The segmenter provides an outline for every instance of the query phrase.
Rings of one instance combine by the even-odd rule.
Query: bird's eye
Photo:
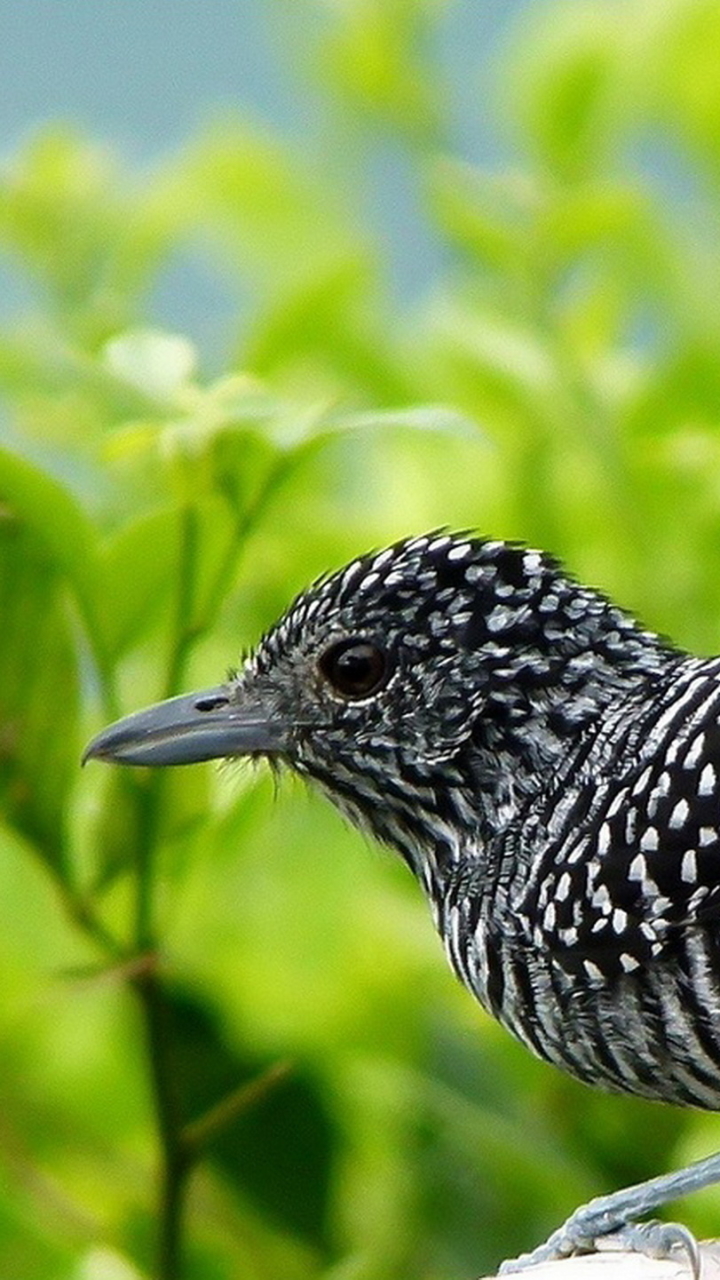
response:
[[[331,646],[320,658],[319,665],[321,671],[336,693],[348,699],[359,699],[371,695],[382,687],[389,673],[388,655],[377,644],[363,639],[354,638],[341,641]]]

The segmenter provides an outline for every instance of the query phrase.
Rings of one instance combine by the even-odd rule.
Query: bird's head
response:
[[[455,828],[474,797],[493,787],[493,760],[503,771],[537,773],[555,765],[569,735],[579,734],[619,690],[656,669],[663,652],[656,639],[601,596],[571,581],[549,556],[512,544],[439,533],[410,539],[357,560],[303,592],[264,637],[239,674],[216,688],[170,700],[130,716],[104,730],[90,743],[85,755],[135,765],[182,764],[219,757],[259,755],[282,761],[315,780],[352,819],[404,850],[431,829]]]

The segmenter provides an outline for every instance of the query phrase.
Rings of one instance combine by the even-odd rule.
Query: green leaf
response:
[[[26,264],[31,264],[51,290],[54,302],[75,314],[96,286],[122,222],[121,206],[113,190],[108,154],[57,126],[40,133],[12,164],[7,166],[0,182],[0,239],[20,252]]]
[[[197,354],[192,343],[185,336],[147,328],[133,330],[120,334],[106,343],[103,354],[104,363],[114,376],[131,384],[150,398],[170,399],[191,382],[196,372]]]
[[[440,124],[440,99],[437,64],[431,71],[427,54],[433,24],[440,7],[425,0],[351,0],[328,10],[328,27],[320,48],[319,60],[322,71],[339,96],[355,110],[359,107],[414,138],[426,140],[437,136]]]
[[[545,334],[531,324],[490,309],[473,309],[461,301],[447,303],[434,317],[436,340],[447,355],[452,367],[466,367],[475,383],[479,402],[497,406],[504,412],[525,414],[531,419],[543,403],[561,394],[561,380],[551,345]]]
[[[184,413],[162,429],[159,449],[173,483],[178,502],[184,506],[195,505],[209,497],[222,497],[236,512],[252,504],[252,495],[277,458],[268,427],[280,410],[282,402],[254,380],[242,375],[231,375],[205,388],[196,389],[185,397]]]
[[[2,642],[0,646],[0,795],[5,816],[52,863],[61,868],[65,858],[65,812],[68,794],[78,767],[78,679],[72,631],[65,606],[62,578],[37,536],[20,518],[6,514],[0,521],[0,616],[2,620]]]
[[[143,1280],[143,1274],[131,1263],[129,1259],[115,1250],[98,1244],[85,1253],[79,1261],[79,1268],[74,1272],[73,1280]]]
[[[179,868],[184,865],[182,843],[206,821],[210,806],[210,769],[193,767],[168,771],[160,778],[156,773],[145,779],[123,769],[104,770],[97,786],[95,801],[84,832],[84,846],[81,861],[83,867],[82,882],[89,897],[102,894],[134,863],[146,834],[147,815],[144,801],[149,787],[157,786],[162,798],[162,840],[167,844],[170,855],[163,864],[163,871],[171,881],[177,878]]]
[[[694,0],[694,3],[677,3],[661,6],[658,13],[651,7],[644,13],[640,11],[632,33],[638,46],[642,45],[641,86],[653,120],[659,118],[669,128],[680,133],[709,165],[716,181],[720,170],[720,85],[717,74],[717,56],[720,39],[720,12],[714,0]],[[629,52],[631,57],[635,49],[631,43]]]
[[[96,554],[95,529],[68,489],[34,464],[8,448],[0,445],[0,498],[11,515],[19,519],[23,525],[32,530],[44,546],[47,558],[56,569],[68,579],[76,594],[85,623],[93,634],[95,627]]]
[[[443,156],[430,161],[427,168],[428,193],[433,214],[441,230],[449,240],[486,267],[513,276],[528,269],[528,254],[531,250],[530,236],[533,222],[540,204],[540,192],[525,172],[486,173],[452,157]]]
[[[223,255],[225,274],[233,265],[252,272],[265,286],[284,292],[302,280],[312,280],[320,264],[357,252],[358,230],[349,224],[352,215],[329,182],[319,181],[316,168],[304,167],[289,147],[270,134],[250,127],[246,121],[232,119],[207,134],[187,152],[166,179],[166,191],[157,198],[175,207],[187,230],[200,224],[206,237],[208,228],[219,234],[230,250]]]
[[[443,435],[450,433],[476,443],[479,437],[478,424],[466,414],[446,405],[427,405],[419,404],[404,408],[359,412],[347,412],[321,405],[295,406],[293,412],[287,410],[269,424],[267,433],[278,448],[283,450],[291,466],[304,459],[308,453],[342,435],[357,432],[419,432]]]
[[[477,443],[480,425],[468,415],[447,405],[418,404],[409,407],[375,412],[351,413],[340,415],[317,434],[328,435],[346,431],[391,430],[432,433],[441,435],[452,434],[465,438],[469,443]]]
[[[243,344],[244,360],[255,370],[290,388],[295,397],[360,398],[365,402],[385,404],[406,401],[409,395],[407,376],[401,364],[397,342],[377,305],[377,256],[356,243],[347,254],[333,256],[291,287],[285,280],[282,291],[271,296],[260,309]]]
[[[553,5],[541,14],[531,13],[527,22],[524,40],[516,46],[516,60],[505,80],[528,137],[542,163],[552,175],[570,183],[600,168],[613,139],[616,122],[618,69],[623,43],[623,25],[617,8],[601,3],[591,2],[565,6]]]
[[[179,531],[179,511],[174,508],[164,508],[159,511],[141,515],[129,522],[102,545],[98,560],[98,571],[102,589],[98,597],[98,619],[108,656],[112,659],[119,657],[155,623],[160,612],[166,607],[173,588],[177,571]]]
[[[328,1248],[328,1218],[331,1181],[338,1155],[339,1136],[318,1080],[308,1068],[299,1065],[267,1091],[257,1104],[240,1114],[214,1138],[208,1154],[230,1185],[285,1229],[324,1251]],[[197,995],[176,989],[172,995],[168,1031],[174,1046],[176,1087],[186,1121],[197,1119],[242,1084],[263,1075],[273,1063],[232,1046],[215,1009]]]

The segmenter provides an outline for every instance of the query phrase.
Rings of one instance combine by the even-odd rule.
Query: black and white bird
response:
[[[589,1084],[674,1103],[720,1111],[720,658],[698,659],[673,647],[595,591],[578,584],[547,554],[514,544],[439,533],[409,539],[358,559],[299,595],[232,680],[215,688],[166,701],[115,723],[92,740],[85,755],[132,765],[182,764],[219,757],[265,756],[287,764],[316,783],[350,820],[399,852],[425,890],[451,965],[479,1002],[532,1051]],[[698,1267],[693,1239],[680,1226],[635,1223],[640,1216],[686,1192],[720,1181],[720,1154],[679,1172],[604,1196],[577,1210],[548,1242],[510,1267],[591,1248],[603,1235],[618,1232],[628,1246],[660,1252],[682,1242]]]

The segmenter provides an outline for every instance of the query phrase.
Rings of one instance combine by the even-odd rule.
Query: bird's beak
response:
[[[289,745],[289,727],[260,704],[235,693],[231,686],[220,687],[172,698],[132,714],[112,724],[91,740],[83,755],[83,763],[92,758],[133,765],[165,766],[194,763],[222,757],[281,752]]]

